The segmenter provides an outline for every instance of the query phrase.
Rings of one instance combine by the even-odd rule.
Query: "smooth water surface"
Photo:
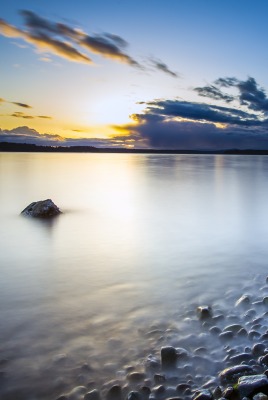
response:
[[[268,254],[268,156],[100,154],[68,154],[0,153],[0,263],[1,267],[0,296],[1,317],[0,330],[1,349],[0,363],[7,364],[7,380],[4,386],[4,394],[14,388],[18,399],[31,399],[30,392],[35,390],[39,398],[49,398],[47,385],[60,394],[60,384],[68,386],[68,376],[55,376],[55,368],[60,368],[61,362],[70,363],[73,371],[78,364],[86,362],[91,366],[94,379],[112,379],[122,365],[142,357],[155,346],[141,334],[150,327],[173,323],[180,327],[178,313],[186,306],[223,301],[227,291],[237,286],[238,293],[243,279],[266,271]],[[63,215],[49,221],[23,217],[19,214],[30,202],[50,198],[61,208]]]

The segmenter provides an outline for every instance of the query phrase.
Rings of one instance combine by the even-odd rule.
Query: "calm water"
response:
[[[85,362],[90,364],[94,380],[113,379],[123,365],[139,360],[154,349],[155,343],[142,334],[152,326],[173,326],[183,329],[179,319],[186,307],[206,303],[223,303],[227,293],[234,288],[239,292],[243,281],[258,273],[267,273],[268,244],[268,157],[262,156],[79,154],[0,154],[0,263],[1,267],[0,296],[1,317],[0,330],[1,349],[0,366],[4,365],[6,377],[1,389],[5,398],[28,399],[54,398],[51,393],[59,393],[69,385],[68,380],[83,380],[72,371]],[[19,215],[30,202],[50,198],[64,211],[61,216],[51,221],[32,220]],[[61,370],[62,364],[69,367],[69,376]]]

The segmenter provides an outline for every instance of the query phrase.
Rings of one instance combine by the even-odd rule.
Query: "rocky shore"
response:
[[[229,311],[213,305],[200,305],[194,309],[188,309],[184,318],[184,322],[188,328],[184,331],[179,332],[174,328],[161,329],[154,327],[145,334],[153,338],[156,343],[164,343],[152,354],[148,354],[142,362],[124,366],[121,370],[117,371],[115,379],[100,385],[92,380],[86,384],[77,386],[55,398],[59,400],[125,400],[210,400],[217,399],[238,400],[243,399],[264,400],[268,399],[268,277],[261,287],[254,293],[245,293],[236,299],[232,293],[229,297],[234,299]],[[84,363],[81,367],[81,373],[86,379],[91,375],[90,366]]]
[[[226,288],[225,297],[208,304],[179,304],[173,323],[169,322],[143,326],[133,326],[133,329],[139,331],[142,345],[135,353],[132,348],[120,347],[120,339],[115,337],[108,340],[113,353],[120,352],[121,363],[119,367],[112,362],[95,365],[93,354],[85,354],[85,358],[75,361],[67,354],[55,354],[49,365],[39,371],[37,380],[33,375],[24,387],[12,387],[12,368],[8,369],[9,360],[0,360],[0,380],[3,400],[17,399],[72,400],[215,400],[221,399],[234,400],[268,400],[268,278],[257,277],[248,283],[241,285],[243,292],[238,295],[239,290]]]

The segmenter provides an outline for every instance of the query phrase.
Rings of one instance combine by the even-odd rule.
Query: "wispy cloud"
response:
[[[126,53],[125,50],[127,43],[124,39],[117,35],[109,33],[105,33],[98,35],[91,35],[80,30],[59,22],[50,21],[28,10],[20,11],[27,29],[23,30],[9,24],[5,20],[0,20],[0,32],[3,36],[20,38],[32,44],[39,50],[43,50],[75,62],[84,62],[90,64],[93,62],[90,56],[82,51],[82,47],[92,53],[137,67],[141,67],[139,63]]]
[[[23,31],[9,24],[3,20],[0,20],[0,33],[7,37],[20,38],[31,44],[35,45],[36,48],[40,50],[44,50],[72,61],[83,62],[88,63],[92,63],[92,60],[88,56],[84,54],[79,52],[78,50],[68,43],[57,39],[43,32],[43,30],[27,31],[28,30]]]
[[[259,86],[254,78],[249,76],[247,80],[240,80],[234,77],[218,78],[213,84],[202,87],[198,87],[194,89],[199,95],[213,99],[218,100],[222,100],[228,103],[232,101],[237,100],[242,106],[246,106],[250,110],[267,114],[268,112],[268,99],[265,90]],[[228,89],[228,88],[237,90],[237,95],[230,95],[222,92],[222,88]]]
[[[214,85],[210,85],[202,87],[197,87],[194,89],[200,96],[204,97],[208,97],[215,100],[223,100],[228,103],[232,102],[235,98],[234,96],[224,93],[217,87]]]
[[[30,119],[34,119],[34,117],[30,115],[25,114],[21,112],[15,112],[9,116],[17,118]]]
[[[175,78],[178,78],[178,74],[170,69],[165,63],[160,60],[152,58],[151,57],[150,61],[152,64],[156,69],[161,71]]]
[[[3,36],[22,39],[26,42],[32,44],[39,51],[43,51],[66,59],[75,62],[91,64],[93,63],[91,56],[93,54],[119,62],[140,69],[145,70],[147,68],[127,53],[127,49],[129,45],[125,39],[118,35],[113,33],[105,32],[99,34],[89,33],[79,28],[70,26],[65,23],[51,21],[40,16],[29,10],[22,10],[20,13],[24,22],[24,28],[22,29],[12,25],[0,18],[0,32]],[[165,62],[155,58],[151,58],[150,63],[156,71],[161,71],[173,77],[178,77],[178,74],[170,69]],[[46,58],[39,58],[45,61],[50,60]]]
[[[24,103],[18,102],[11,102],[11,103],[20,107],[29,109],[32,108],[30,105]]]

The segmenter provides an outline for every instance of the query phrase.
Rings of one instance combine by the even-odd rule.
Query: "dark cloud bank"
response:
[[[194,89],[199,95],[214,101],[219,100],[222,105],[162,99],[144,103],[146,108],[143,113],[131,116],[137,124],[133,126],[129,125],[125,126],[135,136],[136,144],[153,148],[166,149],[214,150],[235,148],[242,149],[268,149],[268,99],[264,90],[258,86],[254,78],[250,77],[244,81],[229,77],[220,78],[211,85]],[[223,89],[231,89],[234,93],[223,93]]]

